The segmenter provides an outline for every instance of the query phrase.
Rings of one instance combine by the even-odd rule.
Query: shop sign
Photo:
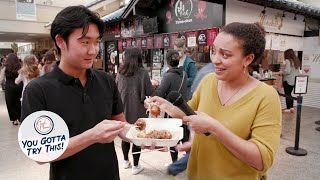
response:
[[[170,34],[170,48],[173,48],[174,47],[174,43],[175,41],[178,37],[178,33],[172,33],[174,34]]]
[[[154,38],[154,48],[163,48],[163,35],[161,34],[157,35],[155,35]]]
[[[147,49],[153,49],[154,47],[153,36],[149,36],[148,38],[147,36]]]
[[[136,17],[126,21],[122,21],[121,24],[121,37],[131,37],[143,35],[143,26],[142,21],[144,20],[140,17]]]
[[[35,21],[37,20],[36,11],[36,7],[35,0],[16,0],[16,19],[20,20]]]
[[[170,46],[170,38],[168,34],[164,34],[163,37],[163,44],[164,48],[169,48]]]
[[[123,50],[123,45],[122,47],[123,43],[123,41],[124,40],[120,39],[118,41],[118,50],[121,51]]]
[[[143,39],[140,38],[136,38],[136,46],[139,48],[141,48],[141,40]]]
[[[196,40],[197,36],[198,31],[197,33],[197,31],[192,31],[194,32],[189,32],[185,33],[187,34],[187,47],[195,47],[197,44]]]
[[[130,38],[126,39],[127,44],[126,42],[127,47],[131,47],[132,43],[132,39]]]
[[[218,33],[218,29],[216,28],[212,28],[214,29],[208,29],[207,32],[207,44],[208,46],[212,46],[215,39]]]
[[[122,48],[124,51],[127,47],[127,41],[128,40],[124,39],[122,41]]]
[[[206,46],[207,44],[207,31],[206,30],[202,30],[200,31],[199,32],[197,38],[197,44],[200,45]]]
[[[191,0],[171,0],[169,4],[162,8],[158,8],[162,10],[158,12],[158,16],[162,22],[166,22],[162,26],[162,32],[176,32],[190,30],[201,29],[206,28],[210,28],[214,26],[221,26],[222,24],[223,5],[218,4],[205,1]],[[165,11],[165,13],[162,12]]]
[[[105,32],[107,37],[116,38],[120,37],[120,28],[119,24],[110,24],[112,25],[107,25],[106,28],[106,32]]]
[[[142,37],[141,44],[141,48],[147,48],[147,41],[146,37]]]

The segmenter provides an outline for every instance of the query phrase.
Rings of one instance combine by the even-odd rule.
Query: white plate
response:
[[[163,146],[172,147],[176,145],[183,137],[183,128],[179,126],[183,125],[182,124],[182,120],[180,119],[168,118],[143,118],[146,122],[146,133],[147,133],[153,130],[168,130],[172,135],[172,139],[158,139],[142,138],[138,138],[136,134],[141,133],[134,128],[136,127],[131,127],[126,135],[126,137],[132,141],[135,145],[140,146],[143,144],[146,146],[151,146],[152,143],[155,142],[157,147],[158,146]]]

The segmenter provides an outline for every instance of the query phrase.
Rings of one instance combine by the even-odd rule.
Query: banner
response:
[[[164,48],[169,48],[170,46],[170,39],[169,34],[164,34],[163,37],[163,44]]]
[[[154,44],[153,40],[153,36],[149,36],[148,38],[147,36],[147,49],[153,49],[154,47],[154,46],[153,42]]]
[[[187,47],[194,47],[198,44],[196,42],[197,34],[199,32],[195,31],[192,31],[194,32],[189,32],[185,33],[187,34]]]
[[[141,44],[141,48],[145,48],[143,49],[147,48],[147,41],[146,37],[142,37]]]
[[[172,33],[174,34],[170,34],[170,48],[173,48],[174,47],[174,43],[177,38],[178,38],[178,34],[176,33]]]
[[[161,34],[157,35],[155,35],[154,38],[154,48],[163,48],[163,35]]]
[[[197,44],[200,45],[206,46],[207,44],[207,31],[206,30],[203,30],[199,31],[199,32],[197,36]]]
[[[36,7],[35,0],[16,0],[16,19],[21,20],[35,21],[37,20],[36,13]]]
[[[207,44],[208,46],[212,46],[215,39],[218,33],[218,28],[214,28],[212,29],[208,29],[207,32]]]
[[[142,39],[140,38],[136,38],[136,46],[137,48],[141,48],[141,43]]]

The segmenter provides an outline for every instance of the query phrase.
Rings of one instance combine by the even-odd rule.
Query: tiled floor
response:
[[[300,157],[290,155],[285,152],[285,148],[288,147],[294,146],[295,128],[295,114],[283,114],[283,126],[281,142],[273,167],[269,170],[268,179],[275,180],[289,179],[292,180],[300,180],[319,179],[320,175],[320,132],[315,130],[315,128],[320,126],[313,123],[317,120],[320,120],[320,109],[307,107],[303,107],[302,111],[302,115],[300,135],[300,147],[306,149],[309,155]],[[0,180],[47,180],[49,167],[48,165],[39,165],[27,158],[21,151],[18,145],[17,138],[18,127],[12,125],[9,121],[9,119],[4,98],[4,92],[0,92]],[[131,169],[122,169],[120,164],[120,175],[122,180],[130,180],[134,179],[145,180],[153,179],[157,180],[168,179],[166,172],[166,168],[163,164],[170,162],[171,158],[169,153],[157,152],[150,152],[141,154],[141,162],[146,169],[137,175],[131,175]],[[120,163],[123,158],[119,139],[117,137],[116,142],[116,149]],[[181,180],[185,180],[187,178],[185,173],[181,173],[174,179]]]

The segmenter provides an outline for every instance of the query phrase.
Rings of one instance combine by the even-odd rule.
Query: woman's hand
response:
[[[145,108],[147,108],[148,109],[152,103],[153,103],[160,107],[161,111],[166,111],[166,108],[171,105],[171,103],[164,99],[160,97],[156,96],[148,98],[144,101],[144,103]]]
[[[201,112],[197,112],[196,111],[197,115],[185,116],[183,118],[183,122],[188,125],[198,134],[206,133],[208,132],[212,133],[212,130],[216,123],[219,123],[215,119],[205,113]]]

